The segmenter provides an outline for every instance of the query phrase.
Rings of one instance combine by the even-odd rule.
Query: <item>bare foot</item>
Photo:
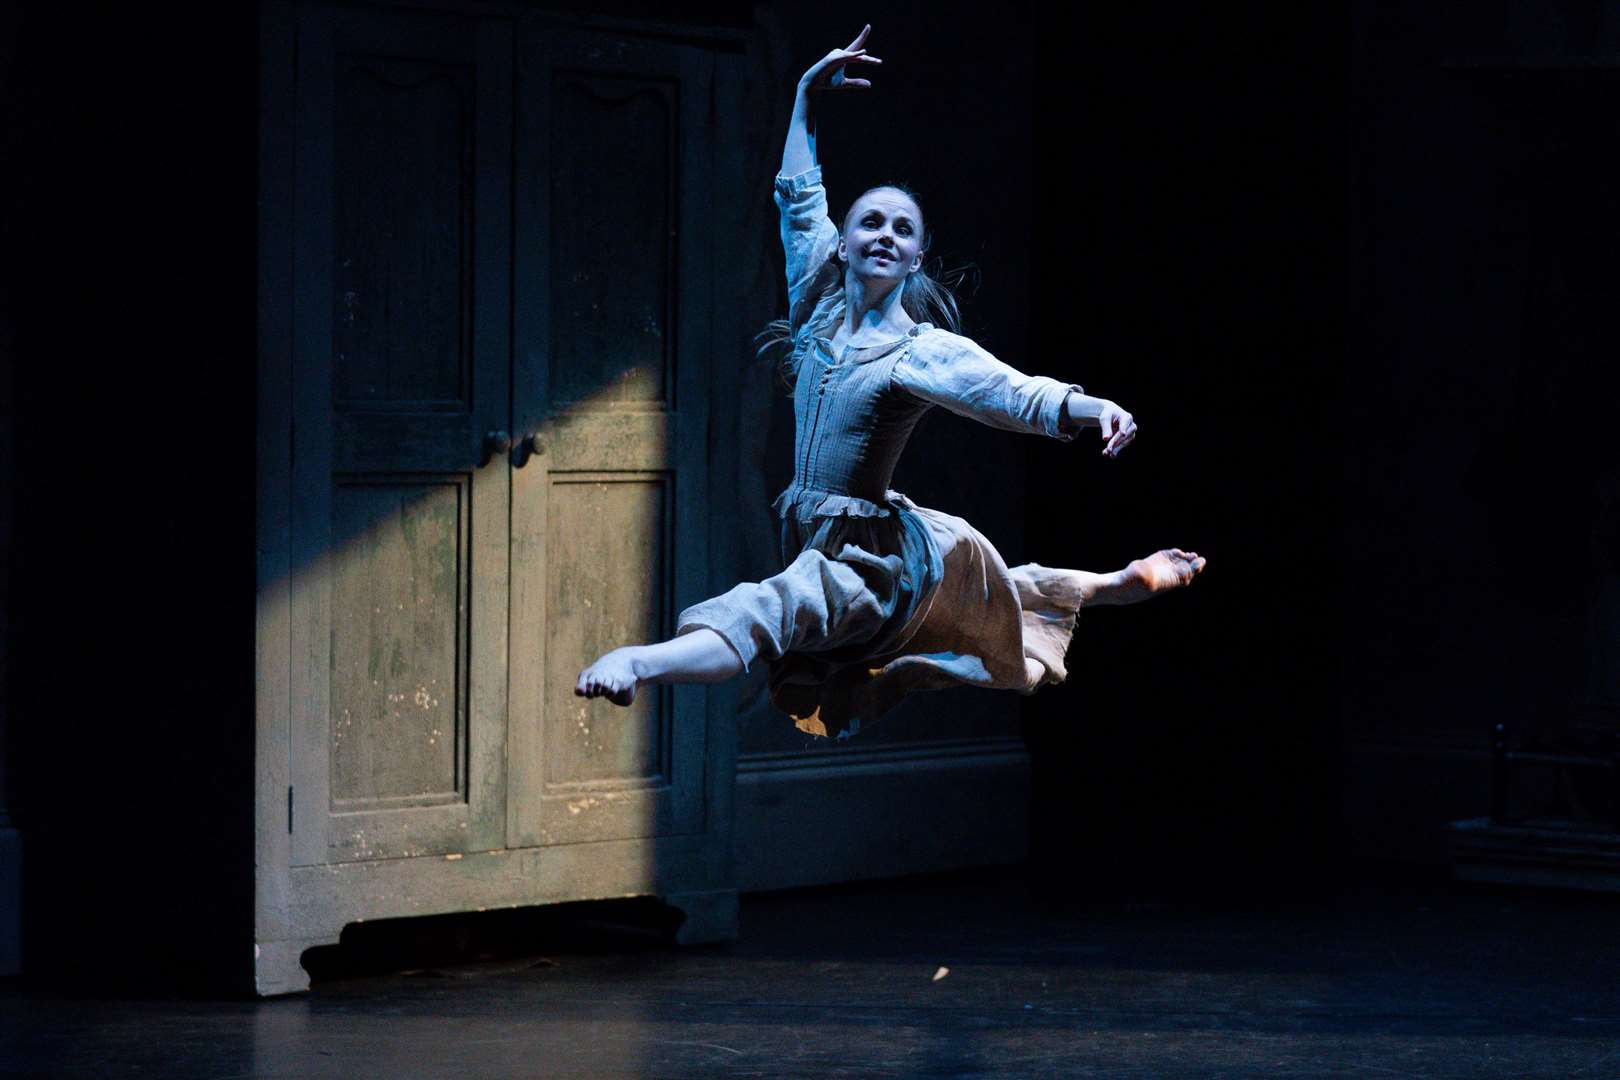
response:
[[[639,685],[633,662],[634,647],[628,646],[615,649],[605,654],[581,672],[576,683],[575,694],[586,698],[605,697],[615,705],[628,706],[633,702]]]
[[[1195,553],[1173,548],[1159,551],[1142,559],[1133,560],[1117,576],[1117,580],[1105,594],[1100,593],[1096,602],[1120,605],[1138,603],[1162,592],[1187,585],[1204,569],[1207,560]]]

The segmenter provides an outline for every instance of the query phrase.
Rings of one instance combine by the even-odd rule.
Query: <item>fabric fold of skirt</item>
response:
[[[887,502],[897,512],[887,517],[834,517],[782,522],[786,569],[760,583],[745,583],[680,613],[677,633],[712,628],[729,642],[747,667],[761,657],[769,663],[772,701],[808,733],[846,738],[891,709],[910,692],[964,684],[1029,692],[1066,678],[1065,657],[1081,604],[1076,574],[1031,563],[1009,568],[989,540],[963,519],[919,506],[892,491]]]

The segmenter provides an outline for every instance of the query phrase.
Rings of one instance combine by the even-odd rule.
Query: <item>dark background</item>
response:
[[[925,505],[975,484],[1020,494],[1021,521],[976,521],[992,537],[1022,533],[1024,558],[1103,569],[1170,544],[1199,550],[1211,564],[1195,588],[1130,611],[1103,610],[1082,618],[1068,684],[1029,700],[1022,720],[1036,759],[1034,865],[1055,898],[1109,892],[1180,896],[1313,887],[1350,873],[1359,857],[1444,863],[1443,822],[1485,813],[1491,724],[1587,734],[1612,699],[1616,448],[1608,422],[1615,396],[1616,117],[1620,21],[1591,3],[1102,5],[1037,11],[1032,4],[768,5],[794,73],[869,22],[890,68],[870,106],[828,120],[821,150],[850,196],[864,183],[901,178],[920,187],[943,254],[980,268],[965,329],[1020,368],[1077,380],[1135,412],[1143,434],[1119,461],[1103,462],[1093,441],[951,450],[948,432],[899,479]],[[4,24],[6,168],[0,536],[6,554],[3,791],[28,845],[26,884],[68,882],[50,905],[63,924],[94,918],[106,881],[181,874],[199,900],[246,919],[251,872],[219,838],[251,836],[252,607],[256,26],[251,7],[100,10],[31,5]],[[749,26],[755,14],[743,4],[655,11],[624,3],[618,14]]]
[[[1044,224],[1037,310],[1062,316],[1036,320],[1046,350],[1074,349],[1088,388],[1133,410],[1142,434],[1118,461],[1100,461],[1095,445],[1031,447],[1031,472],[1072,478],[1051,494],[1074,509],[1066,515],[1031,507],[1031,551],[1037,561],[1062,565],[1063,553],[1082,547],[1089,567],[1108,570],[1163,546],[1197,551],[1210,562],[1193,589],[1131,610],[1103,609],[1081,616],[1065,693],[1031,700],[1026,713],[1036,769],[1035,863],[1059,894],[1185,896],[1310,888],[1341,869],[1350,847],[1339,805],[1344,765],[1337,672],[1346,636],[1344,520],[1366,509],[1351,506],[1338,476],[1348,443],[1347,72],[1351,18],[1344,5],[1125,5],[1086,11],[1041,32],[1037,200]]]

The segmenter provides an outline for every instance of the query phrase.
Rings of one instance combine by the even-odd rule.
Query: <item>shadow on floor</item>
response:
[[[1,992],[0,1075],[117,1076],[1051,1076],[1164,1077],[1385,1075],[1435,1077],[1620,1076],[1620,897],[1459,886],[1439,877],[1364,867],[1329,896],[1190,903],[1132,900],[1055,905],[1033,895],[1020,868],[745,896],[739,942],[686,949],[668,944],[675,914],[653,901],[626,901],[370,924],[347,931],[341,945],[307,954],[315,985],[308,994],[263,1002],[96,998],[12,985]]]

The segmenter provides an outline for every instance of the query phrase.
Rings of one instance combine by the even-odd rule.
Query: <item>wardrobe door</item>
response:
[[[488,850],[505,844],[504,752],[507,714],[508,521],[512,467],[487,436],[510,428],[510,35],[498,25],[428,13],[305,10],[299,15],[294,134],[293,352],[290,862],[302,866]]]
[[[515,847],[698,834],[706,830],[705,779],[709,693],[705,686],[645,686],[628,709],[573,696],[580,668],[610,647],[672,635],[676,612],[706,595],[708,370],[712,341],[711,241],[704,228],[712,176],[709,118],[713,55],[666,41],[564,27],[536,19],[520,28],[517,55],[518,160],[514,407],[519,433],[531,439],[513,476],[513,726],[510,748],[509,842]]]

